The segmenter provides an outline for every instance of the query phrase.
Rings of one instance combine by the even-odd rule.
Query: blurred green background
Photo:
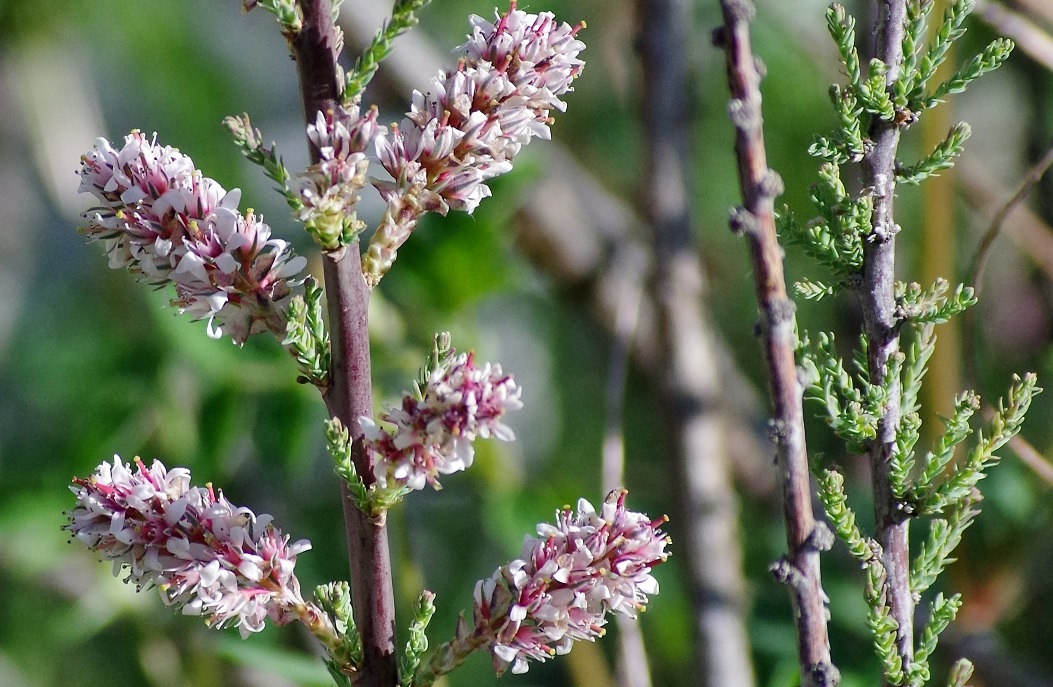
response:
[[[142,3],[128,0],[0,0],[0,679],[0,687],[115,686],[322,685],[328,682],[310,639],[292,628],[271,628],[247,641],[163,609],[154,592],[138,595],[60,530],[72,499],[65,485],[116,453],[190,467],[197,481],[220,485],[234,502],[274,516],[284,531],[315,544],[299,561],[299,577],[306,587],[347,576],[337,485],[320,437],[324,410],[313,389],[296,386],[294,364],[270,339],[258,337],[239,350],[165,307],[170,296],[135,284],[128,274],[107,269],[100,247],[86,245],[74,229],[91,200],[76,194],[78,159],[100,135],[116,140],[137,127],[188,153],[205,174],[234,189],[305,255],[314,252],[262,175],[244,161],[219,124],[225,116],[247,111],[295,171],[307,162],[294,67],[271,16],[260,10],[244,16],[237,0]],[[521,251],[518,218],[534,184],[546,174],[546,146],[568,150],[593,179],[630,207],[638,200],[643,153],[634,7],[630,2],[552,0],[527,10],[551,9],[564,21],[586,20],[587,68],[554,127],[554,144],[538,142],[472,217],[428,218],[407,245],[372,306],[375,400],[395,401],[424,359],[433,331],[449,329],[457,346],[513,371],[524,388],[525,408],[510,419],[519,439],[512,445],[481,444],[474,469],[444,480],[444,491],[416,494],[391,516],[399,608],[406,611],[422,585],[437,592],[439,610],[430,630],[434,645],[452,633],[457,611],[470,608],[473,583],[516,554],[524,534],[578,496],[601,501],[600,459],[611,334],[593,315],[582,292]],[[689,53],[695,227],[709,281],[710,309],[740,386],[728,394],[747,399],[730,410],[750,435],[736,455],[751,454],[735,467],[757,684],[778,687],[795,684],[795,647],[787,594],[765,572],[786,546],[765,433],[764,380],[745,245],[726,230],[727,209],[738,202],[722,55],[709,45],[709,31],[720,22],[715,1],[693,7]],[[961,654],[1019,671],[1014,684],[990,677],[985,684],[1053,685],[1053,517],[1049,483],[1010,451],[985,484],[984,510],[942,585],[965,593],[966,608],[938,657],[944,664]],[[954,103],[948,116],[971,122],[975,134],[947,199],[906,188],[899,199],[903,278],[921,280],[938,256],[959,279],[994,209],[1053,138],[1051,73],[1023,52]],[[813,135],[835,125],[825,92],[837,76],[834,46],[825,38],[822,1],[760,1],[754,43],[769,72],[764,85],[769,161],[786,181],[785,201],[808,217],[807,191],[817,168],[804,152]],[[1011,371],[1037,370],[1048,387],[1053,376],[1050,341],[1053,294],[1040,240],[1019,231],[996,244],[976,322],[978,387],[987,399],[1002,394]],[[656,515],[676,509],[653,372],[629,368],[624,421],[630,506]],[[663,589],[641,621],[656,686],[697,685],[682,562],[675,557],[656,572]],[[831,598],[834,657],[848,687],[873,683],[878,668],[865,634],[860,572],[843,550],[824,557],[824,582]],[[476,0],[442,0],[423,12],[418,38],[439,47],[448,67],[472,12],[490,16],[491,7]],[[612,655],[616,642],[604,641],[500,683],[551,686],[599,684],[579,677]],[[800,306],[802,327],[835,330],[849,343],[859,317],[847,299]],[[857,511],[867,512],[864,461],[846,455],[820,423],[810,424],[810,450],[846,467],[855,484]],[[927,413],[945,412],[961,383],[953,365],[962,355],[950,335],[936,356],[951,369],[927,403]],[[1051,393],[1034,405],[1023,433],[1041,455],[1051,453]],[[383,122],[396,120],[408,99],[383,70],[366,100],[381,105]],[[496,685],[487,657],[475,656],[449,685]],[[1042,185],[1028,222],[1053,221],[1053,191]],[[974,51],[994,34],[976,20],[963,47]],[[789,275],[817,274],[803,255],[789,252]],[[401,56],[427,75],[440,68],[421,52]],[[921,125],[905,142],[905,158],[920,154]],[[380,202],[367,191],[362,215],[376,218]],[[681,523],[673,520],[674,553]]]

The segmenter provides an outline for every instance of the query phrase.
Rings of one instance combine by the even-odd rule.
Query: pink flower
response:
[[[401,124],[376,135],[376,155],[393,180],[373,182],[389,205],[363,259],[368,281],[374,286],[393,263],[398,249],[408,238],[421,214],[428,212],[446,213],[450,208],[471,213],[490,192],[484,181],[509,171],[520,148],[535,137],[549,139],[550,111],[566,109],[559,96],[571,90],[571,84],[584,66],[578,55],[585,46],[575,36],[584,25],[557,24],[552,13],[531,14],[518,10],[514,0],[508,12],[492,23],[474,15],[470,20],[472,32],[460,49],[465,53],[455,70],[434,77],[429,93],[413,92],[410,110]]]
[[[537,538],[527,537],[520,558],[498,569],[491,578],[476,583],[473,636],[484,638],[490,643],[495,669],[499,674],[511,667],[513,673],[527,672],[529,659],[544,661],[556,654],[568,653],[574,641],[592,640],[602,635],[608,611],[634,617],[646,607],[649,595],[658,593],[658,583],[651,574],[652,567],[667,560],[669,539],[659,528],[667,519],[650,520],[645,514],[625,510],[626,490],[610,492],[599,513],[584,499],[579,500],[576,513],[567,508],[558,512],[555,525],[539,524]]]
[[[71,490],[78,497],[66,527],[75,538],[112,561],[115,576],[127,571],[126,580],[141,588],[157,586],[164,602],[182,609],[184,614],[205,616],[210,627],[238,626],[242,636],[262,630],[267,617],[282,625],[305,614],[305,606],[294,571],[296,555],[311,548],[306,539],[292,543],[271,524],[271,515],[257,516],[247,508],[235,506],[211,487],[190,487],[190,471],[180,468],[168,470],[157,460],[149,469],[136,457],[134,470],[116,455],[112,464],[103,462],[89,479],[75,479]]]
[[[355,214],[355,207],[359,199],[358,192],[366,185],[369,160],[365,151],[370,148],[379,130],[375,107],[362,117],[357,104],[326,115],[319,111],[315,122],[307,127],[308,137],[320,152],[321,160],[299,175],[301,185],[299,195],[303,206],[297,215],[311,233],[318,238],[324,248],[331,249],[340,245],[341,236],[360,232],[364,227]]]
[[[396,484],[418,490],[429,484],[438,488],[437,475],[454,473],[470,467],[474,458],[473,441],[478,437],[512,441],[515,433],[501,421],[506,412],[522,407],[519,388],[510,375],[505,375],[499,365],[476,367],[472,353],[452,357],[432,371],[420,397],[408,393],[404,395],[402,405],[382,414],[380,419],[395,426],[391,432],[380,427],[367,417],[360,418],[365,437],[365,447],[374,467],[374,475],[381,487]]]
[[[241,345],[250,334],[269,329],[281,337],[285,336],[285,309],[295,277],[304,269],[307,260],[296,256],[285,241],[270,238],[270,228],[250,210],[243,215],[239,212],[240,190],[228,191],[195,169],[191,159],[174,148],[159,145],[138,131],[130,132],[119,151],[105,138],[98,139],[94,149],[82,156],[80,191],[94,194],[103,204],[85,214],[87,238],[104,243],[113,268],[127,268],[157,285],[175,284],[176,296],[172,303],[197,319],[209,319],[209,335],[218,338],[225,331]]]

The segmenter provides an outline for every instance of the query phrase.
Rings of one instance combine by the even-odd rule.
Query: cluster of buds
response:
[[[226,331],[239,345],[251,334],[268,330],[284,338],[286,330],[285,308],[296,276],[306,267],[306,259],[296,256],[284,240],[270,238],[270,228],[250,210],[240,214],[240,190],[225,191],[221,185],[196,170],[191,159],[170,146],[161,146],[137,130],[127,135],[119,151],[105,138],[98,139],[94,148],[81,157],[81,192],[92,192],[103,204],[84,214],[88,224],[83,230],[89,239],[103,241],[113,268],[126,268],[157,285],[175,284],[176,297],[172,303],[197,319],[209,319],[209,335],[218,338]]]
[[[557,24],[552,13],[530,14],[517,9],[514,0],[509,11],[492,23],[474,15],[470,20],[472,32],[460,49],[465,52],[456,69],[434,78],[429,93],[413,92],[411,108],[402,123],[376,135],[376,154],[393,181],[373,181],[387,203],[386,211],[363,259],[367,282],[376,284],[393,263],[398,249],[408,238],[420,216],[428,211],[444,214],[451,208],[471,213],[490,192],[484,181],[511,170],[514,155],[534,137],[549,139],[550,111],[566,109],[559,96],[570,90],[584,63],[576,57],[585,46],[575,36],[584,25]]]
[[[505,412],[523,407],[520,398],[521,390],[510,375],[504,374],[500,366],[487,364],[477,368],[472,353],[449,356],[429,374],[425,384],[418,392],[404,394],[401,407],[394,407],[380,416],[383,421],[394,426],[390,431],[379,426],[366,416],[359,420],[365,435],[365,448],[378,484],[382,487],[403,487],[415,490],[423,489],[427,483],[438,489],[438,475],[462,471],[470,467],[474,459],[474,440],[479,437],[511,441],[515,438],[511,429],[502,422]]]
[[[134,467],[115,456],[112,464],[103,462],[92,477],[75,480],[71,489],[78,499],[66,527],[78,541],[113,561],[115,576],[127,570],[127,581],[140,588],[157,587],[165,603],[182,609],[184,614],[204,616],[211,627],[237,626],[243,637],[263,629],[267,616],[280,625],[299,618],[318,625],[321,614],[303,601],[294,571],[296,556],[311,547],[305,539],[293,543],[272,525],[270,515],[256,516],[250,509],[233,505],[210,485],[191,488],[189,471],[180,467],[170,470],[156,460],[149,469],[136,457]]]
[[[369,161],[366,152],[379,132],[376,109],[372,108],[363,117],[357,104],[326,114],[319,112],[315,122],[307,127],[308,138],[319,151],[321,160],[300,174],[299,198],[302,206],[296,215],[324,249],[333,250],[364,229],[364,223],[357,219],[355,207],[359,199],[358,193],[366,184]]]
[[[461,618],[455,639],[441,646],[423,672],[419,684],[427,685],[459,665],[474,650],[488,645],[498,675],[509,669],[515,674],[528,671],[528,660],[544,661],[555,655],[569,653],[574,642],[602,637],[609,612],[634,617],[646,608],[648,597],[660,590],[651,569],[669,558],[669,538],[659,529],[666,521],[665,517],[654,520],[625,508],[626,490],[614,490],[607,497],[599,513],[586,499],[579,500],[576,512],[567,507],[557,512],[555,524],[540,524],[536,536],[525,538],[520,558],[497,569],[491,578],[477,582],[474,595],[474,628]]]

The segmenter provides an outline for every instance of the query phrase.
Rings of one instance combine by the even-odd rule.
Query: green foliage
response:
[[[968,680],[972,677],[973,671],[973,666],[971,662],[965,658],[961,658],[953,666],[948,679],[948,687],[967,687]]]
[[[349,493],[357,508],[374,519],[383,517],[385,512],[404,498],[410,492],[408,488],[396,486],[382,487],[375,482],[367,487],[358,473],[353,460],[353,447],[348,430],[337,417],[333,417],[325,422],[325,431],[328,450],[334,462],[335,471],[347,484]]]
[[[813,348],[806,336],[802,338],[802,364],[808,384],[805,393],[805,400],[815,402],[823,407],[825,420],[838,436],[845,441],[849,451],[853,453],[866,452],[868,443],[875,438],[878,414],[885,398],[883,389],[861,380],[859,389],[837,354],[833,334],[820,333],[818,342]]]
[[[296,360],[301,374],[296,380],[300,383],[309,383],[319,388],[323,393],[328,386],[331,361],[331,351],[329,335],[325,328],[322,299],[324,291],[313,278],[308,277],[304,284],[304,294],[294,296],[289,303],[288,312],[287,335],[281,345],[288,347]]]
[[[348,430],[338,418],[334,417],[325,422],[325,432],[327,443],[327,448],[334,462],[334,470],[346,483],[352,499],[357,507],[364,512],[371,513],[372,506],[367,489],[362,479],[358,474],[352,458],[352,444]]]
[[[900,80],[903,84],[903,88],[909,95],[909,100],[914,110],[923,109],[918,106],[928,82],[935,74],[940,65],[945,61],[951,45],[965,33],[964,21],[973,9],[975,0],[955,0],[946,10],[941,24],[932,42],[920,60],[916,60],[916,69],[903,71]],[[913,15],[913,21],[909,21],[907,29],[911,41],[916,44],[921,42],[925,29],[925,17],[931,10],[931,6],[928,10],[920,11]],[[912,57],[917,51],[911,51]],[[910,2],[908,8],[915,4]]]
[[[347,582],[340,581],[318,586],[315,590],[315,599],[318,605],[327,616],[336,633],[336,640],[322,636],[326,651],[325,664],[338,687],[352,687],[353,683],[350,673],[362,664],[363,652],[360,636],[354,621],[350,588]]]
[[[967,63],[961,67],[945,82],[939,85],[930,96],[926,98],[923,105],[925,109],[930,109],[940,103],[947,95],[964,92],[970,83],[981,76],[998,68],[1007,60],[1015,46],[1010,39],[998,38],[985,48],[981,54],[975,56]]]
[[[353,69],[347,74],[342,98],[345,104],[349,104],[360,96],[377,71],[380,62],[390,54],[396,38],[417,24],[418,19],[415,13],[430,3],[431,0],[396,0],[391,17],[376,33],[370,45],[356,61]]]
[[[977,483],[997,458],[995,452],[1016,433],[1034,395],[1039,392],[1033,375],[1015,379],[1006,402],[999,405],[988,436],[982,435],[968,457],[947,474],[957,448],[971,435],[970,420],[979,408],[979,398],[970,391],[959,396],[945,430],[917,466],[916,448],[921,432],[920,391],[935,344],[935,326],[946,322],[977,302],[972,289],[959,283],[952,292],[948,281],[939,278],[930,287],[900,283],[894,285],[900,349],[890,352],[880,386],[870,380],[865,337],[854,356],[856,375],[847,373],[830,336],[822,333],[814,347],[804,338],[800,347],[807,400],[820,404],[820,414],[852,453],[865,453],[876,438],[879,424],[887,416],[897,423],[885,473],[890,488],[893,511],[905,517],[931,517],[927,539],[921,544],[909,574],[910,591],[916,599],[936,582],[978,511]],[[807,152],[823,162],[810,195],[818,216],[802,225],[787,208],[780,213],[779,230],[786,243],[798,246],[837,277],[835,285],[804,278],[795,285],[799,296],[818,301],[845,288],[876,288],[871,284],[861,284],[865,244],[872,232],[872,190],[848,193],[840,166],[865,159],[874,145],[864,134],[883,122],[904,129],[949,94],[963,91],[974,79],[999,66],[1010,54],[1012,42],[999,39],[956,71],[952,77],[929,91],[929,84],[952,45],[964,32],[964,20],[973,8],[973,0],[954,0],[931,42],[925,40],[926,27],[934,0],[908,0],[902,65],[888,65],[874,58],[862,72],[855,41],[855,22],[839,4],[829,6],[827,26],[840,54],[848,81],[829,90],[838,123],[836,131],[816,137]],[[887,684],[923,687],[930,678],[929,660],[940,635],[953,620],[961,603],[960,596],[936,596],[912,661],[898,653],[898,627],[889,607],[889,581],[878,543],[860,531],[844,490],[844,478],[836,469],[818,471],[819,497],[838,535],[866,569],[867,621]],[[909,165],[896,162],[894,183],[915,185],[953,166],[972,130],[961,122],[924,159]],[[949,683],[962,687],[972,669],[967,662],[957,665]],[[887,403],[898,400],[898,412],[889,417]],[[895,80],[887,82],[894,67]]]
[[[886,87],[886,77],[889,67],[879,59],[875,58],[869,62],[867,79],[859,84],[856,90],[863,109],[870,114],[887,121],[893,121],[896,116],[896,109],[890,93]]]
[[[448,331],[435,334],[433,338],[433,344],[427,361],[419,370],[417,378],[414,382],[414,395],[419,401],[424,399],[424,391],[433,372],[446,366],[455,352],[452,346],[452,338]]]
[[[970,419],[980,406],[980,399],[974,392],[968,391],[955,399],[953,415],[949,418],[942,418],[947,429],[936,440],[934,449],[926,454],[921,472],[914,484],[915,495],[927,495],[933,484],[953,458],[956,448],[971,434]]]
[[[818,301],[837,292],[837,288],[819,281],[804,278],[794,283],[794,290],[797,295],[805,299]]]
[[[801,227],[791,212],[785,210],[778,215],[780,233],[788,245],[798,245],[809,255],[831,270],[841,283],[848,283],[861,271],[863,256],[862,237],[868,232],[872,202],[868,195],[850,199],[840,177],[840,168],[835,162],[825,162],[820,171],[820,182],[811,188],[811,198],[821,215]]]
[[[959,544],[963,533],[972,523],[979,510],[972,507],[975,502],[972,498],[960,501],[946,519],[936,517],[930,521],[928,538],[922,544],[911,568],[910,585],[912,592],[920,594],[927,590],[936,580],[948,564],[954,561],[950,556]]]
[[[1000,458],[994,453],[1018,433],[1033,398],[1043,390],[1037,386],[1037,377],[1030,372],[1023,377],[1015,376],[1006,400],[1000,400],[987,437],[981,432],[977,445],[962,464],[956,467],[948,479],[934,488],[918,494],[917,498],[927,513],[938,513],[948,506],[953,506],[970,496],[977,483],[984,478],[986,470]]]
[[[938,278],[929,289],[923,291],[917,283],[904,284],[898,281],[895,287],[895,293],[898,305],[896,314],[900,319],[907,320],[914,326],[942,324],[969,308],[977,302],[973,288],[959,284],[951,296],[946,296],[950,284],[944,279]]]
[[[409,628],[409,638],[406,643],[403,654],[400,656],[399,669],[401,687],[412,687],[415,675],[424,654],[428,649],[427,628],[435,611],[434,599],[436,595],[425,589],[420,595],[414,609],[414,616]]]
[[[932,176],[936,176],[938,172],[953,167],[954,161],[964,150],[964,143],[971,135],[971,129],[968,124],[963,122],[955,125],[946,137],[929,156],[913,165],[905,167],[897,164],[897,182],[915,185]]]
[[[290,40],[296,37],[302,29],[302,13],[296,0],[243,0],[243,5],[247,11],[256,6],[262,7],[273,14],[281,27],[283,35]],[[337,1],[334,5],[334,13],[339,3]]]
[[[911,81],[917,69],[919,46],[924,42],[927,19],[934,5],[934,0],[907,0],[907,17],[902,49],[904,60],[902,70],[903,74],[912,75],[907,78],[899,78],[893,85],[895,96],[895,103],[898,108],[908,108],[910,91],[912,86]]]
[[[874,648],[882,665],[883,673],[888,684],[897,686],[903,684],[906,677],[897,647],[898,623],[892,616],[887,601],[886,590],[887,574],[880,560],[872,559],[866,564],[867,580],[864,594],[868,609],[867,624],[874,640]]]
[[[961,594],[956,594],[949,598],[945,598],[941,592],[930,605],[930,617],[923,630],[922,636],[908,669],[908,684],[912,687],[922,687],[930,680],[929,659],[937,645],[939,636],[955,618],[961,606]]]
[[[303,205],[298,195],[291,187],[292,176],[286,168],[281,157],[277,155],[273,141],[269,147],[263,144],[261,132],[253,127],[246,113],[238,117],[229,116],[222,122],[247,160],[263,168],[265,175],[279,185],[275,189],[282,194],[292,211],[299,211]]]
[[[856,522],[856,516],[847,503],[847,496],[844,490],[844,476],[835,469],[825,469],[816,474],[819,487],[819,496],[828,517],[835,527],[835,531],[839,538],[844,541],[852,555],[862,562],[866,563],[874,558],[874,544],[863,536]]]
[[[842,5],[835,3],[829,6],[826,15],[828,31],[836,44],[841,55],[842,63],[845,67],[849,82],[852,87],[857,87],[861,81],[861,75],[860,62],[856,46],[855,23],[854,17],[850,16]]]

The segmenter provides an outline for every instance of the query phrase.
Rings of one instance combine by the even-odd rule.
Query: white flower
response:
[[[114,455],[113,463],[103,462],[89,479],[75,479],[71,489],[78,499],[66,527],[78,541],[113,561],[115,576],[127,571],[126,580],[141,589],[156,585],[163,601],[189,615],[203,615],[212,627],[237,626],[243,637],[261,630],[268,616],[282,625],[292,618],[290,611],[305,607],[294,571],[296,556],[311,547],[305,539],[292,544],[272,525],[270,515],[257,516],[249,509],[235,506],[211,487],[190,487],[190,473],[184,468],[167,469],[157,460],[148,469],[137,457],[133,468]]]
[[[133,130],[119,151],[101,137],[92,150],[82,156],[80,191],[94,194],[103,204],[84,214],[88,222],[84,230],[89,239],[103,241],[112,268],[127,268],[157,285],[175,284],[174,304],[197,319],[209,319],[209,334],[219,338],[225,330],[239,345],[251,334],[269,329],[285,338],[285,308],[297,275],[306,267],[306,259],[295,256],[284,241],[270,238],[270,228],[251,212],[239,212],[240,190],[226,191],[220,184],[196,171],[190,158],[173,148],[161,145]]]
[[[394,181],[374,181],[389,205],[363,259],[368,282],[374,286],[393,263],[399,247],[407,240],[422,213],[434,211],[444,215],[450,208],[471,213],[490,192],[484,181],[511,170],[513,159],[523,145],[536,137],[549,139],[550,111],[566,109],[559,96],[567,92],[585,64],[577,56],[585,46],[574,37],[583,25],[557,24],[550,13],[531,14],[518,10],[513,0],[509,11],[492,23],[475,16],[470,19],[472,32],[461,49],[465,54],[456,69],[433,78],[428,92],[413,91],[410,110],[400,124],[376,135],[376,155]]]
[[[417,490],[429,483],[438,489],[438,476],[462,471],[470,467],[474,459],[473,441],[478,437],[514,441],[514,432],[502,422],[505,412],[523,407],[520,398],[521,390],[510,375],[505,375],[499,365],[476,367],[472,353],[450,357],[430,374],[420,398],[405,393],[401,407],[393,408],[380,416],[383,421],[394,426],[392,431],[384,430],[366,416],[359,419],[365,435],[365,448],[373,463],[374,475],[381,487],[396,484]]]
[[[651,520],[644,514],[625,510],[625,490],[610,492],[599,514],[587,500],[579,500],[576,513],[566,509],[558,512],[555,525],[542,524],[537,527],[538,538],[526,537],[520,557],[497,570],[490,579],[478,581],[475,590],[474,635],[488,639],[498,675],[510,668],[514,674],[528,671],[528,659],[544,661],[554,655],[569,652],[574,641],[593,640],[602,634],[608,611],[633,617],[646,606],[648,596],[659,591],[650,569],[667,559],[669,539],[659,529],[666,519]]]

